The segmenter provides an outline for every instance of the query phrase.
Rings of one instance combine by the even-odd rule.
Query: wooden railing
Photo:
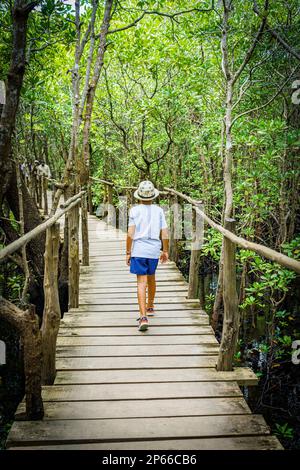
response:
[[[223,235],[223,300],[224,308],[222,336],[216,369],[220,371],[231,371],[233,367],[234,356],[237,346],[240,322],[237,290],[236,269],[236,246],[253,251],[266,258],[300,274],[300,262],[283,254],[263,245],[252,242],[240,237],[235,234],[235,219],[225,219],[223,227],[211,219],[201,208],[201,202],[171,188],[165,187],[160,193],[160,197],[168,199],[170,217],[169,226],[169,256],[172,261],[177,262],[178,258],[178,249],[176,233],[177,228],[176,224],[181,224],[179,210],[179,201],[191,204],[193,213],[193,227],[195,228],[195,216],[197,214],[209,225]],[[197,297],[198,292],[199,267],[201,255],[201,248],[191,249],[191,254],[189,267],[188,292],[188,298],[192,299]],[[108,210],[113,201],[113,190],[117,193],[121,191],[133,191],[137,187],[126,187],[116,186],[113,182],[95,178],[91,178],[92,181],[102,183],[107,194],[106,201],[109,205]],[[109,224],[111,219],[108,215],[107,221]],[[192,230],[195,238],[196,230]],[[129,202],[132,203],[132,193]]]
[[[3,298],[0,299],[0,318],[5,318],[19,333],[24,345],[24,363],[26,406],[26,419],[41,419],[43,415],[43,404],[41,394],[41,384],[53,384],[56,372],[55,362],[56,352],[56,341],[60,322],[61,314],[59,299],[58,282],[59,249],[60,241],[60,224],[56,222],[64,215],[69,214],[65,222],[68,226],[68,258],[69,278],[68,283],[69,307],[77,307],[79,299],[79,205],[84,198],[86,191],[81,191],[59,206],[55,214],[48,218],[34,229],[18,239],[0,251],[0,263],[8,256],[24,247],[31,240],[46,231],[46,240],[44,256],[44,309],[41,327],[38,318],[35,314],[34,306],[30,306],[25,312]],[[47,194],[44,194],[44,211],[47,207]],[[40,209],[43,203],[40,199]]]

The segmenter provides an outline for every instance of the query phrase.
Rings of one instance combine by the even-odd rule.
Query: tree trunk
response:
[[[111,12],[114,0],[106,0],[104,10],[104,14],[100,33],[98,50],[92,78],[87,91],[86,104],[84,119],[83,139],[82,156],[82,163],[84,166],[81,176],[81,184],[88,184],[89,170],[90,148],[89,143],[91,123],[92,114],[95,95],[97,86],[103,66],[106,47],[106,38],[110,23]]]
[[[231,371],[232,369],[233,361],[238,339],[239,327],[239,319],[238,298],[236,284],[236,273],[235,244],[225,237],[224,238],[224,275],[223,279],[224,285],[223,293],[224,307],[224,315],[222,337],[217,366],[217,371]],[[234,233],[235,229],[235,223],[234,219],[225,219],[225,228]]]
[[[44,286],[45,305],[41,330],[42,334],[42,345],[43,359],[42,378],[43,384],[49,385],[54,383],[56,372],[55,357],[56,359],[56,343],[59,327],[61,315],[59,302],[58,283],[58,261],[59,247],[60,225],[57,223],[47,229],[45,253],[44,255],[45,261]]]
[[[23,80],[25,70],[26,56],[26,37],[28,17],[36,2],[29,3],[25,0],[15,0],[12,12],[12,20],[13,38],[10,67],[8,72],[6,86],[6,101],[0,117],[0,206],[2,206],[3,198],[8,188],[11,177],[13,167],[11,158],[12,152],[12,137],[15,127],[15,122]]]
[[[41,334],[39,328],[39,322],[34,310],[33,305],[30,311],[25,312],[24,321],[25,326],[23,335],[24,353],[24,366],[25,382],[26,404],[26,414],[28,419],[33,420],[37,420],[42,419],[44,414],[42,397],[41,396],[41,385],[42,351]]]
[[[10,323],[19,333],[22,341],[24,353],[24,366],[25,384],[26,406],[26,419],[33,420],[37,420],[42,419],[44,414],[41,393],[41,367],[42,361],[41,336],[38,319],[35,314],[33,305],[29,310],[25,311],[19,309],[15,305],[0,296],[0,317]]]

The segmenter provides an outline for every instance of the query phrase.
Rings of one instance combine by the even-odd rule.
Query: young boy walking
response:
[[[151,181],[142,181],[133,196],[141,202],[130,209],[128,229],[126,244],[126,262],[130,267],[130,272],[137,275],[137,294],[140,314],[139,323],[139,330],[144,331],[148,329],[148,316],[154,316],[154,302],[156,287],[155,273],[159,260],[163,263],[168,262],[168,247],[169,243],[167,225],[163,209],[157,205],[152,203],[159,193]],[[161,251],[161,240],[163,246]],[[146,293],[148,294],[146,302]]]

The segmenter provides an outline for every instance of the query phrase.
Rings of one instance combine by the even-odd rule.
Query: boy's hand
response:
[[[126,258],[126,263],[129,267],[130,263],[131,255],[128,255],[127,253]]]
[[[169,258],[168,252],[165,251],[164,250],[160,256],[160,262],[163,263],[167,262]]]

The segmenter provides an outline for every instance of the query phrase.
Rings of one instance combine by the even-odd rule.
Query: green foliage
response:
[[[281,425],[278,423],[276,423],[274,433],[279,437],[288,439],[292,439],[294,435],[294,430],[287,424],[289,423],[285,423]]]

